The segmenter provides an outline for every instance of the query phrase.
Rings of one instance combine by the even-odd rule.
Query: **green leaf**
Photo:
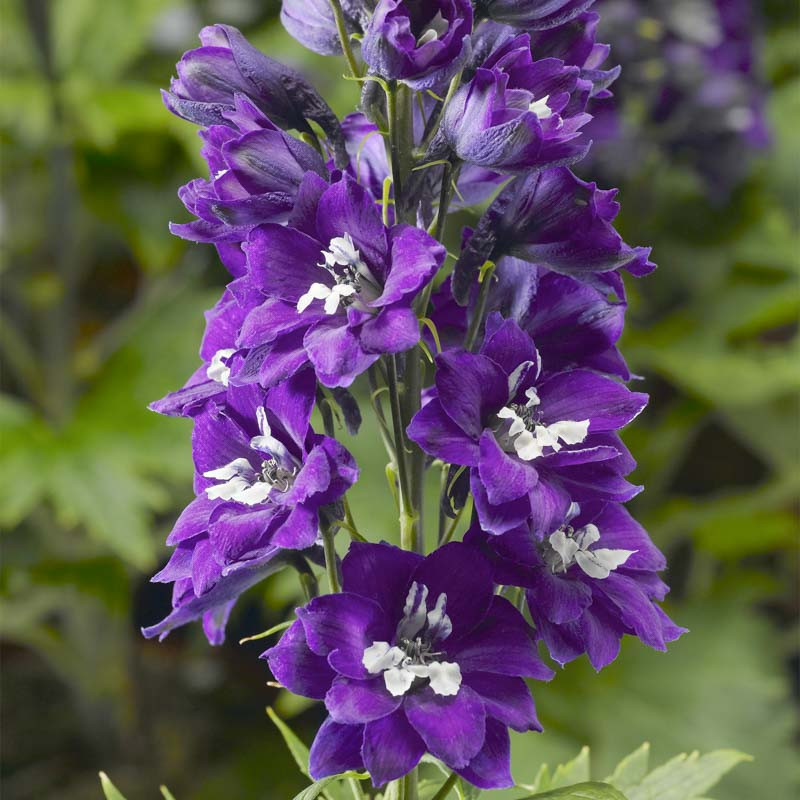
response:
[[[301,771],[305,776],[310,777],[308,770],[309,749],[291,729],[275,712],[271,707],[267,707],[266,712],[281,734],[287,747]]]
[[[365,773],[359,773],[354,771],[350,771],[337,775],[329,776],[318,781],[297,794],[293,800],[316,800],[327,788],[340,781],[345,779],[352,778],[359,780],[366,780],[369,776]]]
[[[113,784],[107,774],[101,771],[99,774],[101,784],[106,800],[126,800],[126,799]]]
[[[583,747],[576,757],[565,763],[557,766],[552,776],[550,774],[548,764],[541,764],[533,784],[520,784],[519,787],[534,793],[558,788],[590,780],[590,747]]]
[[[719,750],[701,756],[696,751],[688,755],[684,753],[672,759],[646,776],[639,785],[626,790],[628,800],[700,800],[702,794],[717,784],[722,777],[739,763],[753,760],[750,756],[735,750]]]
[[[159,788],[164,800],[175,800],[175,797],[165,785],[161,785]]]
[[[606,778],[605,782],[613,785],[622,791],[626,791],[631,787],[641,782],[647,774],[650,750],[650,744],[646,741],[636,750],[624,758],[616,767],[612,775]]]
[[[559,788],[542,793],[527,796],[521,800],[627,800],[626,796],[614,787],[606,783],[594,782],[590,781]]]

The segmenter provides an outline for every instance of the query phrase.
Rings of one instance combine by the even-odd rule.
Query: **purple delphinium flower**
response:
[[[427,751],[470,782],[484,789],[511,786],[508,727],[520,731],[541,730],[524,676],[548,681],[554,673],[539,660],[531,631],[521,614],[504,598],[494,595],[491,566],[478,549],[462,543],[450,543],[426,557],[385,544],[353,544],[342,564],[343,593],[316,598],[298,612],[298,618],[277,646],[263,653],[277,679],[294,693],[323,700],[329,713],[312,746],[309,768],[315,779],[353,769],[367,769],[376,787],[409,773]]]
[[[267,224],[254,229],[246,246],[249,267],[248,280],[269,298],[247,316],[238,344],[252,349],[241,371],[232,377],[232,382],[258,379],[265,384],[273,380],[277,368],[287,372],[310,360],[321,383],[331,387],[347,386],[383,354],[405,351],[419,341],[419,323],[411,305],[418,291],[430,281],[445,259],[445,249],[421,229],[403,224],[386,229],[372,195],[347,174],[331,187],[319,185],[320,193],[308,204],[299,201],[289,227]]]
[[[542,269],[532,269],[530,264],[504,256],[498,263],[486,307],[488,311],[498,311],[506,318],[516,320],[536,343],[543,375],[577,367],[582,367],[628,379],[632,376],[616,344],[623,331],[626,302],[609,300],[604,292],[568,277]],[[440,340],[450,347],[457,347],[463,342],[469,322],[476,310],[478,287],[474,288],[467,308],[458,305],[451,294],[451,282],[449,277],[432,296],[433,311],[429,314],[438,329]]]
[[[165,636],[170,630],[210,611],[208,603],[231,605],[240,592],[257,582],[281,551],[310,549],[317,541],[322,509],[337,502],[358,477],[358,469],[350,453],[334,439],[314,433],[310,426],[315,384],[313,373],[307,369],[267,392],[259,387],[229,387],[223,403],[210,401],[194,417],[193,452],[196,471],[195,488],[198,496],[184,512],[166,542],[177,546],[169,563],[153,580],[163,582],[176,581],[175,610],[162,622],[145,630],[146,636]]]
[[[572,94],[578,88],[579,68],[566,65],[556,57],[533,61],[528,34],[521,34],[508,39],[490,54],[471,79],[458,90],[446,107],[440,132],[430,149],[429,156],[433,159],[442,158],[447,153],[457,160],[491,170],[518,172],[550,165],[571,163],[583,157],[589,145],[580,138],[580,129],[591,117],[583,112],[587,97],[573,99]]]
[[[476,17],[486,16],[493,20],[527,30],[536,30],[556,27],[570,21],[594,4],[595,0],[477,0]]]
[[[442,85],[454,75],[468,58],[473,16],[472,3],[467,0],[379,0],[362,39],[361,51],[371,73],[391,80],[399,80],[416,89],[424,89]]]
[[[234,125],[229,116],[235,111],[237,94],[245,97],[261,111],[278,127],[315,135],[309,121],[315,121],[325,133],[340,165],[346,165],[346,156],[341,128],[335,115],[316,90],[296,71],[270,58],[254,48],[236,28],[226,25],[211,25],[200,32],[201,47],[185,53],[177,66],[178,78],[172,81],[170,91],[163,93],[165,105],[176,115],[200,125]]]
[[[203,154],[209,164],[210,180],[196,179],[180,189],[179,195],[184,204],[198,219],[189,223],[169,225],[172,233],[192,241],[238,243],[244,241],[252,227],[265,222],[285,222],[293,207],[299,187],[305,174],[312,171],[327,181],[329,175],[322,156],[310,146],[290,136],[263,118],[248,128],[241,124],[237,130],[227,126],[214,125],[200,132],[205,144]],[[245,102],[237,97],[237,104]]]
[[[528,606],[539,638],[545,641],[552,658],[563,665],[585,652],[594,668],[599,670],[613,661],[618,653],[622,636],[627,634],[636,636],[649,646],[662,651],[686,630],[674,624],[657,604],[667,595],[668,587],[656,575],[666,567],[666,560],[643,529],[620,504],[592,502],[572,505],[558,527],[544,537],[525,525],[500,537],[488,536],[475,525],[464,538],[487,549],[495,563],[495,580],[501,584],[524,587]]]
[[[611,224],[620,209],[614,198],[617,190],[598,190],[595,184],[582,181],[566,168],[558,167],[518,177],[504,189],[481,218],[473,234],[465,244],[454,268],[453,291],[458,302],[465,304],[482,264],[488,260],[497,261],[505,254],[608,289],[607,281],[598,280],[598,275],[624,269],[637,277],[650,273],[656,266],[649,260],[650,248],[631,247],[625,243]],[[625,295],[619,278],[613,286],[619,296]]]
[[[548,533],[563,518],[571,502],[596,498],[625,502],[639,491],[622,477],[635,466],[615,432],[636,417],[646,405],[647,395],[632,392],[614,380],[583,368],[543,376],[534,341],[514,322],[494,313],[487,319],[485,340],[479,353],[451,350],[437,356],[435,386],[430,398],[408,426],[408,434],[425,452],[450,464],[469,467],[470,486],[481,527],[498,536],[531,519],[534,530]]]

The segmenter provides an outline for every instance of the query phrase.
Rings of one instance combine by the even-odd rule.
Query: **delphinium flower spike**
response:
[[[173,583],[173,610],[144,635],[163,637],[176,627],[201,618],[210,642],[220,644],[232,606],[243,592],[279,569],[297,569],[308,599],[278,642],[263,654],[275,678],[291,692],[323,701],[327,714],[311,747],[309,773],[316,779],[366,769],[375,788],[403,778],[407,800],[416,800],[417,768],[426,753],[454,774],[437,790],[446,792],[457,778],[484,790],[511,786],[509,731],[541,731],[527,679],[549,681],[555,672],[540,659],[539,640],[558,665],[585,654],[598,670],[613,660],[626,633],[659,650],[683,632],[662,612],[664,558],[623,505],[642,489],[626,480],[636,464],[619,434],[645,408],[647,396],[624,386],[632,376],[618,347],[626,308],[623,272],[639,278],[654,269],[647,248],[629,246],[615,230],[616,194],[577,177],[568,169],[588,153],[592,105],[608,97],[619,71],[596,36],[598,18],[586,1],[285,0],[281,17],[289,33],[318,54],[345,54],[352,78],[363,84],[361,107],[340,121],[306,79],[258,51],[233,27],[218,24],[202,30],[202,47],[184,54],[165,102],[171,111],[198,125],[210,174],[184,186],[180,196],[195,220],[172,225],[176,235],[214,245],[232,277],[208,317],[199,367],[183,387],[152,405],[157,412],[192,418],[196,494],[169,536],[173,556],[153,580]],[[390,462],[387,472],[399,514],[397,529],[356,528],[347,492],[363,474],[337,436],[336,416],[356,432],[367,392]],[[442,517],[456,516],[434,545],[422,506],[426,473],[435,464],[443,470]],[[445,222],[478,202],[485,211],[458,235]],[[312,574],[324,564],[330,593],[320,595]],[[311,427],[314,407],[319,410],[324,433]],[[336,533],[345,528],[353,541],[336,545]],[[471,495],[471,520],[458,527]]]

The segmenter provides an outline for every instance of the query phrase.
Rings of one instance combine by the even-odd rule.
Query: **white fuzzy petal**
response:
[[[458,693],[462,681],[462,677],[459,664],[451,662],[438,662],[429,665],[429,671],[430,685],[434,692],[441,696],[453,696]]]
[[[565,568],[572,564],[579,549],[577,543],[566,535],[563,531],[559,529],[549,536],[549,542],[561,559]]]
[[[409,690],[415,679],[415,675],[410,671],[402,667],[394,667],[387,670],[383,673],[385,685],[389,693],[396,697],[404,695]]]
[[[577,421],[566,420],[557,422],[548,426],[548,430],[568,445],[580,443],[584,441],[588,433],[588,429],[591,421],[587,420]]]
[[[301,313],[308,308],[311,303],[315,300],[324,300],[329,297],[331,293],[331,289],[323,283],[312,283],[307,292],[300,297],[296,306],[298,312]]]

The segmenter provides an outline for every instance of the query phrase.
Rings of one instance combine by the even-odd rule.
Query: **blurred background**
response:
[[[100,798],[97,770],[106,770],[130,800],[154,799],[163,781],[179,799],[287,800],[305,784],[263,710],[271,704],[310,742],[321,709],[270,689],[260,641],[240,646],[237,641],[285,619],[299,594],[293,576],[278,574],[239,601],[224,647],[209,648],[198,625],[176,631],[162,644],[140,638],[139,627],[159,620],[169,608],[169,588],[147,580],[168,557],[163,538],[191,493],[190,424],[147,412],[146,404],[180,385],[195,368],[204,309],[212,305],[227,277],[212,249],[171,238],[166,221],[189,219],[176,196],[177,187],[205,171],[195,130],[163,109],[158,93],[202,25],[220,21],[238,26],[263,50],[304,70],[341,115],[354,107],[358,89],[339,78],[342,65],[307,53],[284,33],[271,0],[5,0],[0,21],[0,98],[2,274],[0,441],[0,634],[2,638],[2,793],[4,800]],[[659,271],[642,283],[629,282],[630,311],[623,349],[653,403],[625,438],[641,464],[634,478],[648,487],[632,507],[670,558],[670,615],[692,631],[662,655],[629,641],[616,663],[598,676],[581,660],[534,692],[546,732],[514,740],[517,778],[531,779],[541,761],[565,760],[589,743],[599,778],[642,741],[651,741],[654,765],[683,750],[735,747],[755,755],[714,791],[719,799],[789,798],[797,791],[798,693],[798,341],[800,52],[796,3],[777,0],[757,3],[696,0],[664,3],[599,0],[595,10],[608,11],[604,31],[624,69],[614,104],[596,122],[594,157],[580,172],[621,190],[621,229],[630,244],[652,244]],[[364,471],[352,506],[373,538],[388,537],[396,522],[383,490],[384,453],[369,427],[351,444]]]

